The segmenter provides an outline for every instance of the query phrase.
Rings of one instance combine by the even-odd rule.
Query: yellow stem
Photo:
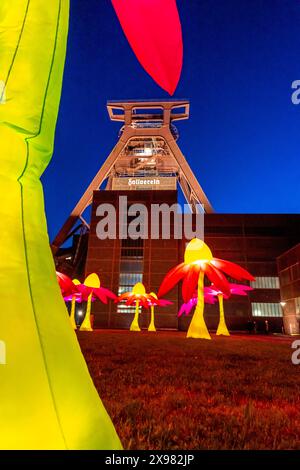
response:
[[[91,324],[91,309],[92,293],[88,296],[87,307],[85,317],[83,323],[81,324],[80,331],[93,331]]]
[[[198,283],[198,298],[196,308],[189,327],[187,334],[187,338],[195,338],[212,339],[207,328],[204,318],[204,273],[200,272]]]
[[[136,301],[135,314],[133,320],[130,327],[130,331],[141,331],[140,329],[138,319],[139,321],[139,302],[138,300]]]
[[[221,294],[218,295],[219,307],[220,315],[218,328],[216,334],[219,335],[230,336],[230,334],[227,328],[225,320],[224,310],[223,299],[223,295]]]
[[[148,331],[154,332],[156,331],[154,319],[154,306],[151,306],[151,319],[148,329]]]
[[[70,319],[71,325],[74,330],[78,329],[75,321],[75,313],[76,299],[76,295],[72,296],[71,306]]]

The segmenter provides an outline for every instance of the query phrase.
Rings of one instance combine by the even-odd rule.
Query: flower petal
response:
[[[110,290],[106,288],[101,287],[97,289],[94,289],[95,292],[95,290],[99,291],[108,298],[114,300],[115,300],[117,296],[111,291]]]
[[[224,275],[210,262],[206,262],[204,265],[204,269],[205,273],[209,279],[216,287],[218,289],[225,294],[225,295],[230,296],[230,287],[228,282]]]
[[[138,60],[151,77],[165,90],[172,95],[176,89],[181,73],[183,57],[183,46],[181,25],[176,0],[112,0],[112,3],[128,41],[130,44]]]
[[[221,270],[226,274],[231,277],[238,280],[245,280],[254,281],[255,279],[248,271],[236,264],[231,262],[216,258],[212,258],[214,259],[211,262],[217,269]]]
[[[165,299],[158,299],[158,306],[162,306],[163,307],[171,305],[173,305],[173,302],[169,301]]]
[[[185,302],[187,302],[192,298],[198,283],[200,268],[201,267],[197,264],[191,264],[187,273],[184,279],[182,287],[182,295]]]
[[[158,292],[158,297],[162,297],[176,285],[185,275],[188,270],[189,265],[187,265],[183,262],[175,267],[169,271],[163,280]]]
[[[186,305],[187,304],[183,303],[180,308],[178,312],[178,317],[180,317],[184,314],[186,313]]]

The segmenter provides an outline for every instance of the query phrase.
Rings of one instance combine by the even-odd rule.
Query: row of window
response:
[[[251,304],[252,310],[252,317],[283,317],[283,311],[281,305],[278,303],[257,303],[255,302]],[[133,306],[126,306],[125,304],[119,303],[117,308],[118,313],[133,313],[136,308]],[[123,293],[128,291],[127,285],[125,289],[120,286],[119,290],[119,294]],[[298,313],[300,313],[300,298],[298,298]]]
[[[135,306],[128,306],[124,303],[119,303],[117,308],[117,312],[123,314],[134,313],[135,311]],[[139,307],[139,311],[141,314],[141,307]]]
[[[262,303],[254,302],[251,304],[252,308],[252,315],[255,317],[282,317],[283,315],[283,311],[281,306],[280,303]]]
[[[126,292],[130,292],[136,283],[143,282],[143,263],[144,245],[142,239],[135,240],[127,239],[123,239],[121,246],[121,255],[120,268],[119,283],[118,294],[120,295]],[[124,303],[118,303],[117,312],[120,313],[130,313],[134,312],[135,308],[134,306],[128,306]]]
[[[256,280],[251,282],[250,285],[252,287],[256,289],[279,289],[280,287],[279,282],[279,278],[277,277],[256,277]]]
[[[120,272],[119,281],[118,296],[126,292],[130,292],[136,283],[143,282],[143,274],[138,272]],[[118,303],[117,312],[120,313],[131,313],[135,310],[135,306],[128,306],[124,303]],[[129,266],[133,262],[130,260],[128,260],[128,265],[127,265],[125,260],[122,260],[123,266]],[[137,263],[137,261],[134,262]]]

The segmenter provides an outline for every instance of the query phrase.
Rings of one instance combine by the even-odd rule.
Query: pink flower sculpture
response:
[[[213,284],[209,287],[204,287],[204,297],[205,303],[214,304],[218,297],[220,312],[220,318],[218,327],[216,335],[222,335],[229,336],[229,332],[226,325],[224,313],[223,300],[224,298],[227,299],[232,295],[247,296],[247,292],[253,290],[253,288],[246,285],[230,283],[229,285],[230,289],[230,295],[225,294]],[[189,315],[192,310],[197,304],[197,298],[196,293],[190,300],[182,305],[178,313],[178,317],[181,317],[183,315]]]

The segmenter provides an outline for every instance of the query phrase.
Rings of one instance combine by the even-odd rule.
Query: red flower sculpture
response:
[[[126,301],[126,305],[130,306],[135,305],[135,314],[132,322],[130,327],[130,331],[141,331],[139,325],[139,307],[141,306],[147,308],[152,304],[150,303],[155,301],[155,296],[154,298],[151,294],[147,294],[144,286],[142,283],[138,283],[133,287],[132,291],[121,294],[117,299],[117,302]]]
[[[254,280],[254,277],[247,271],[234,263],[214,258],[210,249],[202,240],[195,238],[189,242],[186,248],[184,262],[178,265],[167,274],[162,283],[158,293],[158,297],[162,297],[180,281],[183,280],[182,289],[182,293],[185,303],[192,297],[197,288],[197,305],[187,333],[187,337],[211,339],[205,323],[203,315],[204,309],[204,276],[206,275],[211,282],[226,296],[230,297],[230,286],[224,274],[238,280]]]

